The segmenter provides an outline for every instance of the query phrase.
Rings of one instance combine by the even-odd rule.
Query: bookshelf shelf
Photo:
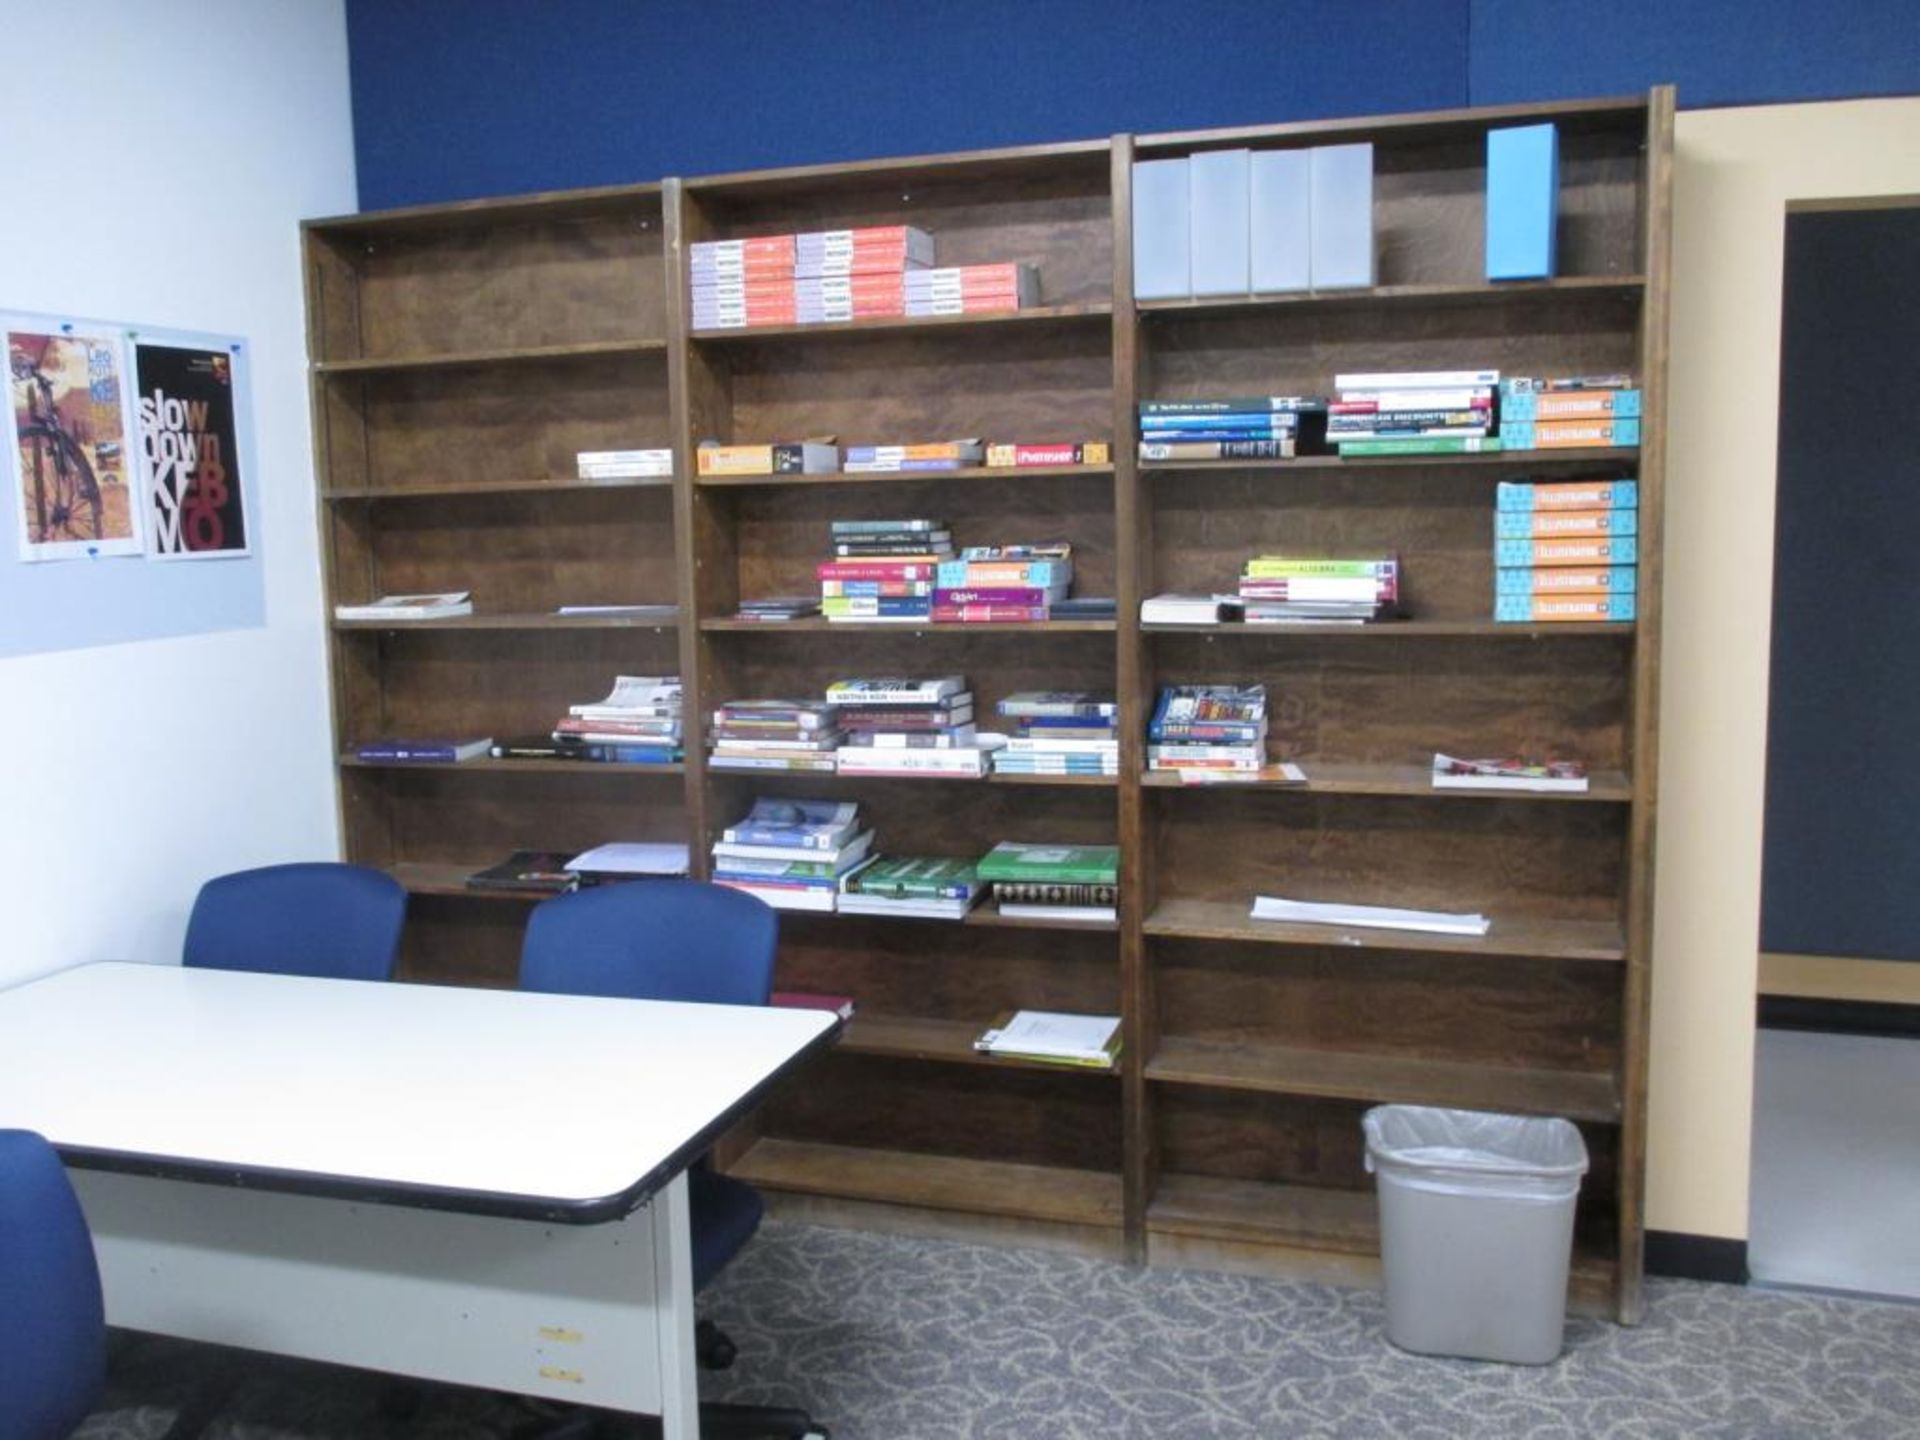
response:
[[[1138,461],[1138,469],[1147,474],[1166,472],[1187,475],[1226,474],[1253,471],[1333,472],[1386,471],[1507,471],[1517,474],[1562,476],[1637,467],[1640,451],[1630,448],[1596,447],[1409,456],[1344,457],[1339,455],[1308,455],[1285,459],[1248,460]]]
[[[1162,316],[1252,315],[1273,311],[1293,313],[1384,307],[1412,309],[1446,306],[1495,307],[1564,300],[1571,297],[1604,297],[1637,304],[1647,283],[1643,275],[1558,277],[1550,280],[1500,283],[1428,284],[1391,285],[1357,289],[1138,302],[1136,309],[1143,318]]]
[[[516,346],[442,354],[423,354],[316,362],[314,372],[322,376],[368,376],[411,371],[464,369],[505,365],[536,364],[559,361],[581,361],[640,356],[664,356],[669,346],[665,339],[630,339],[568,344]]]
[[[925,1060],[1003,1070],[1016,1070],[1080,1077],[1118,1077],[1119,1069],[1024,1060],[988,1054],[974,1049],[973,1041],[988,1024],[908,1017],[872,1017],[856,1014],[843,1031],[838,1048],[846,1053],[895,1059]]]
[[[1115,466],[1078,464],[1016,467],[963,467],[955,469],[862,473],[743,475],[697,475],[696,486],[721,489],[777,487],[807,489],[824,486],[972,481],[1032,480],[1038,478],[1062,479],[1111,476]]]
[[[1118,1228],[1122,1222],[1122,1187],[1120,1175],[1065,1168],[763,1137],[732,1166],[729,1172],[761,1187],[790,1193],[955,1211],[1048,1223]]]
[[[469,615],[406,621],[378,620],[333,620],[333,629],[340,631],[516,631],[645,630],[670,633],[677,631],[677,622],[653,617],[615,614],[560,615],[549,613],[476,613]]]
[[[1298,761],[1308,780],[1304,785],[1275,779],[1188,781],[1175,772],[1149,770],[1140,776],[1141,786],[1152,789],[1281,791],[1299,794],[1337,794],[1403,796],[1441,800],[1483,800],[1562,803],[1630,804],[1634,790],[1628,777],[1619,771],[1596,772],[1589,775],[1589,788],[1584,792],[1485,790],[1432,786],[1429,767],[1417,765],[1361,765]]]
[[[1264,126],[805,167],[340,217],[303,226],[319,520],[329,608],[379,595],[470,589],[481,614],[438,620],[329,622],[335,770],[346,858],[393,872],[412,894],[400,973],[437,983],[513,984],[529,894],[468,890],[465,877],[521,848],[584,849],[612,838],[687,844],[694,878],[710,877],[710,844],[758,796],[857,798],[888,855],[980,854],[998,840],[1119,846],[1120,921],[1012,920],[985,903],[961,921],[783,914],[777,987],[853,996],[860,1011],[836,1048],[715,1151],[737,1175],[818,1203],[973,1216],[1009,1239],[1079,1226],[1131,1254],[1297,1273],[1335,1262],[1366,1269],[1379,1245],[1357,1134],[1363,1104],[1397,1098],[1575,1116],[1596,1158],[1582,1193],[1574,1288],[1626,1320],[1640,1313],[1658,713],[1673,96],[1666,88],[1639,97]],[[1341,372],[1481,369],[1538,376],[1632,372],[1643,390],[1642,447],[1253,461],[1141,462],[1132,424],[1142,401],[1329,392]],[[1132,297],[1133,165],[1142,158],[1371,141],[1380,283],[1361,290],[1143,302]],[[983,729],[1018,690],[1088,690],[1117,697],[1123,758],[1119,775],[867,776],[719,769],[702,749],[707,718],[726,699],[814,694],[844,676],[964,673]],[[1045,304],[1018,312],[694,331],[687,255],[698,242],[893,224],[927,230],[939,265],[1031,263]],[[812,591],[834,519],[892,515],[946,520],[960,545],[1069,540],[1076,596],[1114,596],[1116,618],[976,624],[741,620],[742,600]],[[1510,477],[1636,479],[1641,516],[1638,624],[1497,625],[1491,615],[1495,483]],[[532,735],[624,673],[682,676],[688,758],[668,767],[481,760],[452,765],[360,763],[353,745],[393,735]],[[1225,590],[1250,554],[1308,545],[1321,554],[1396,550],[1411,620],[1364,626],[1142,625],[1144,597]],[[698,476],[698,443],[834,435],[844,444],[1108,441],[1111,464],[867,474]],[[1302,757],[1309,783],[1205,782],[1143,770],[1146,721],[1163,685],[1264,683],[1271,758]],[[1490,126],[1549,121],[1560,127],[1561,278],[1507,285],[1484,281],[1483,147]],[[991,1058],[971,1044],[998,1013],[1023,1007],[1124,1016],[1129,1044],[1113,1072]],[[1490,914],[1491,933],[1469,938],[1252,921],[1258,893],[1356,898]],[[1582,794],[1432,790],[1432,751],[1578,757],[1592,777]],[[671,477],[575,480],[579,452],[670,448]],[[669,613],[557,615],[558,605],[671,601]]]
[[[1110,320],[1111,307],[1102,303],[1042,305],[1013,311],[965,315],[875,318],[843,322],[767,326],[691,331],[688,339],[710,345],[731,345],[808,340],[840,340],[871,336],[897,337],[906,336],[942,337],[952,335],[981,334],[1065,325],[1087,325]]]
[[[1252,895],[1240,900],[1162,898],[1143,922],[1146,935],[1176,939],[1255,943],[1280,946],[1327,947],[1616,964],[1624,960],[1624,944],[1618,925],[1602,921],[1563,921],[1491,915],[1492,925],[1485,936],[1467,937],[1381,929],[1363,929],[1251,919]]]
[[[484,776],[507,774],[624,779],[643,774],[649,777],[681,777],[686,767],[680,762],[654,763],[627,763],[480,757],[461,762],[412,762],[365,760],[351,751],[339,755],[337,762],[341,768],[415,771]]]
[[[570,494],[641,489],[671,488],[674,482],[670,475],[611,479],[562,478],[432,482],[378,489],[324,490],[321,497],[330,502],[401,502],[426,499],[441,500],[473,496]]]
[[[1364,624],[1249,624],[1238,622],[1203,624],[1141,623],[1140,632],[1153,635],[1186,634],[1270,639],[1305,638],[1330,638],[1373,640],[1470,638],[1506,640],[1629,638],[1637,632],[1634,623],[1500,623],[1489,620],[1411,620]]]
[[[1553,1071],[1436,1060],[1410,1055],[1360,1054],[1304,1046],[1224,1045],[1164,1037],[1145,1067],[1145,1077],[1154,1082],[1383,1103],[1406,1103],[1563,1116],[1578,1120],[1612,1123],[1619,1119],[1622,1101],[1612,1072]]]

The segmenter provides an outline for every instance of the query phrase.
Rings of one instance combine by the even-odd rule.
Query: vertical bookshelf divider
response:
[[[734,175],[308,222],[303,236],[326,606],[400,589],[459,588],[470,565],[477,606],[531,611],[489,627],[356,632],[329,626],[340,823],[348,858],[395,869],[416,891],[409,977],[509,985],[525,908],[462,894],[461,869],[490,845],[562,843],[601,828],[686,838],[694,876],[710,876],[709,845],[751,792],[859,798],[887,844],[927,854],[1019,839],[1118,839],[1120,918],[1111,931],[784,915],[780,987],[850,992],[862,1008],[845,1044],[717,1147],[716,1160],[824,1218],[960,1224],[983,1236],[1055,1237],[1148,1263],[1225,1262],[1367,1278],[1378,1235],[1359,1162],[1357,1111],[1380,1100],[1572,1110],[1597,1148],[1576,1263],[1579,1293],[1631,1321],[1641,1312],[1673,104],[1667,88],[1636,98],[1153,136]],[[1218,464],[1212,474],[1143,466],[1134,439],[1142,397],[1325,390],[1336,370],[1495,363],[1638,369],[1645,402],[1640,453],[1465,456],[1468,464]],[[985,709],[1010,688],[1113,687],[1122,720],[1117,783],[1010,785],[713,772],[702,740],[715,704],[867,670],[966,671]],[[1137,157],[1364,140],[1378,143],[1384,279],[1374,291],[1139,305],[1132,296],[1132,170]],[[749,595],[811,578],[814,536],[841,510],[951,515],[969,543],[1069,531],[1091,588],[1116,595],[1114,633],[906,627],[715,628]],[[1041,267],[1044,312],[989,323],[893,321],[705,337],[692,330],[687,258],[692,243],[760,232],[921,223],[941,238],[941,264],[1021,257]],[[1621,473],[1641,483],[1639,625],[1580,634],[1487,625],[1474,588],[1489,562],[1477,526],[1499,476]],[[410,724],[545,724],[547,710],[623,669],[678,665],[684,687],[686,760],[677,777],[504,766],[395,769],[352,764],[352,742]],[[1219,584],[1252,547],[1276,542],[1400,544],[1439,611],[1399,634],[1149,632],[1138,615],[1148,594]],[[866,441],[982,431],[988,439],[1094,438],[1110,424],[1112,470],[701,484],[697,442],[792,439],[808,424]],[[1146,724],[1160,683],[1260,679],[1307,716],[1288,738],[1324,788],[1174,787],[1146,775]],[[1475,283],[1478,149],[1490,124],[1561,123],[1567,279],[1501,290]],[[1484,953],[1378,939],[1348,948],[1244,919],[1255,886],[1326,882],[1431,903],[1464,879],[1505,928]],[[1432,796],[1410,762],[1435,718],[1515,727],[1485,743],[1587,742],[1611,782],[1586,805]],[[1119,1009],[1125,1042],[1116,1080],[984,1059],[967,1042],[997,1008]],[[573,449],[671,445],[671,488],[595,492],[570,485]],[[663,600],[671,564],[673,633],[545,622],[556,599]],[[1541,852],[1510,875],[1461,868],[1518,854],[1515,838]],[[517,421],[484,446],[470,433],[510,404]]]

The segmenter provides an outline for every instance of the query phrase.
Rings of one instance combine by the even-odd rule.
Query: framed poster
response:
[[[216,559],[248,556],[249,536],[243,491],[235,405],[239,345],[222,348],[155,343],[141,338],[134,345],[138,416],[149,554],[157,559]]]
[[[127,349],[123,332],[110,327],[89,327],[41,318],[12,316],[3,318],[9,365],[8,472],[19,506],[20,558],[36,561],[142,554],[142,506],[134,501],[136,466]]]

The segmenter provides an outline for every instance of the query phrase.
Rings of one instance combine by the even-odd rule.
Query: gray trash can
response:
[[[1561,1353],[1575,1204],[1588,1159],[1583,1137],[1568,1120],[1410,1106],[1379,1106],[1364,1115],[1367,1169],[1376,1173],[1389,1341],[1414,1352],[1526,1364],[1547,1364]]]

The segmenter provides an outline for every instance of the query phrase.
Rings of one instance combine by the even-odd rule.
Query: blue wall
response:
[[[806,163],[1107,136],[1111,134],[1633,92],[1672,79],[1685,106],[1920,92],[1920,24],[1914,0],[1851,0],[1825,9],[1761,0],[1616,0],[1603,6],[1516,0],[954,0],[347,0],[359,187],[366,208]]]

